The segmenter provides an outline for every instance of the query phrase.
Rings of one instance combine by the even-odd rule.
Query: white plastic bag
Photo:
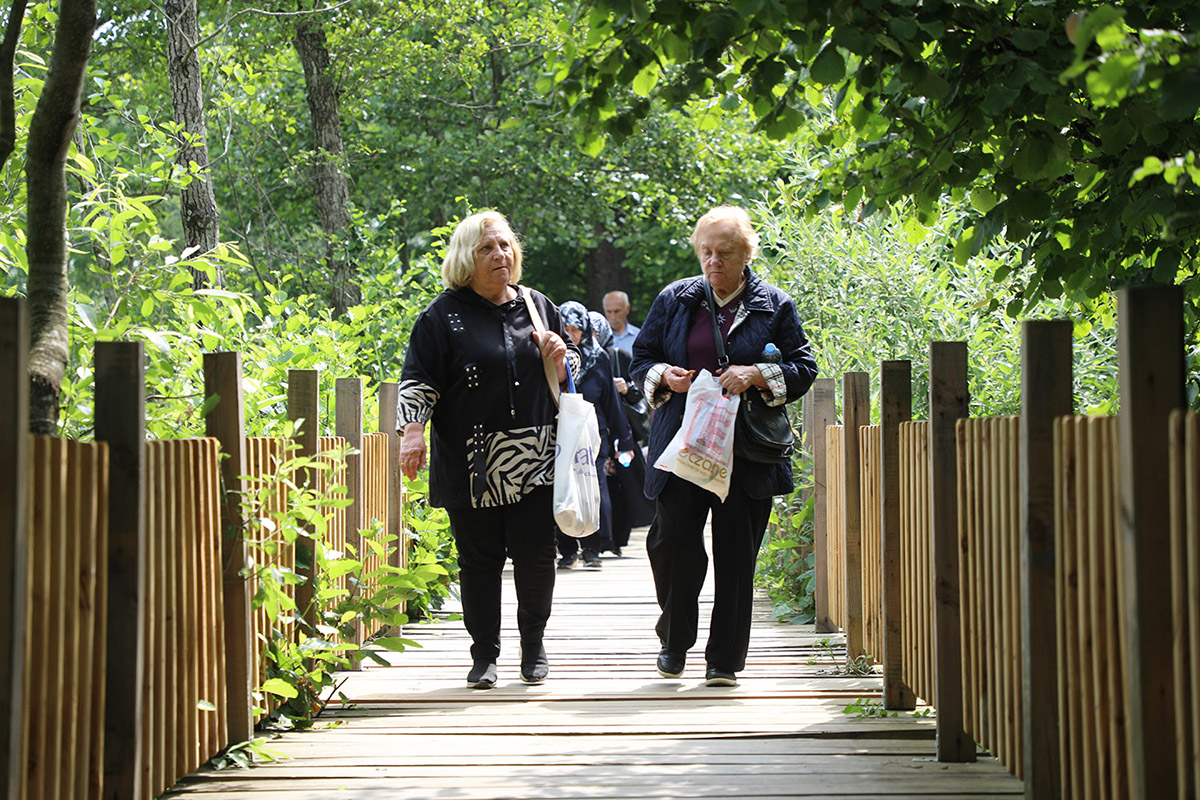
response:
[[[593,404],[585,400],[581,394],[575,393],[573,382],[568,378],[570,391],[560,394],[559,403],[554,480],[554,518],[560,530],[569,536],[583,538],[596,532],[600,525],[600,492],[596,461],[601,444],[596,414]]]
[[[679,430],[655,463],[655,467],[672,473],[714,493],[723,502],[728,495],[733,465],[733,445],[735,424],[740,395],[724,395],[715,377],[706,370],[702,370],[694,379],[688,392],[683,420]]]

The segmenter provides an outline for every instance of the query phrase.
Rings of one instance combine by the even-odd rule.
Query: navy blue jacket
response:
[[[749,365],[761,362],[764,345],[773,341],[782,353],[781,365],[788,403],[798,399],[809,389],[817,375],[816,365],[793,302],[787,294],[763,281],[747,268],[744,310],[727,335],[726,349],[731,365]],[[701,276],[677,281],[669,285],[657,296],[633,345],[632,376],[641,385],[655,365],[664,364],[688,368],[687,338],[697,309],[706,296]],[[652,466],[681,426],[687,393],[673,393],[661,382],[655,390],[652,405],[656,405],[650,436],[645,491],[647,498],[657,498],[670,474]],[[794,487],[790,463],[764,464],[735,457],[731,481],[739,485],[750,497],[762,498],[789,493]],[[648,397],[652,387],[646,387]]]

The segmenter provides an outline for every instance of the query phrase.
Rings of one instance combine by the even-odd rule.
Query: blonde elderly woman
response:
[[[558,307],[538,291],[530,294],[547,332],[540,337],[517,287],[521,275],[522,247],[503,214],[486,210],[462,220],[452,234],[442,269],[445,291],[428,305],[413,326],[401,377],[398,408],[401,472],[411,480],[426,465],[425,424],[430,422],[429,503],[446,508],[457,547],[464,623],[471,638],[472,666],[466,679],[471,688],[491,689],[497,681],[497,662],[501,649],[501,575],[507,559],[512,558],[520,642],[520,678],[527,683],[540,683],[548,675],[548,661],[542,638],[551,610],[556,564],[552,494],[556,409],[542,360],[553,362],[559,382],[565,382],[568,354],[578,370],[579,352],[566,344]]]
[[[716,376],[726,393],[758,392],[767,404],[775,406],[801,398],[817,375],[816,365],[791,297],[759,278],[749,267],[758,251],[759,239],[744,209],[724,205],[707,212],[696,224],[691,240],[702,274],[669,284],[654,300],[633,347],[632,375],[656,409],[650,435],[647,463],[654,464],[681,426],[687,395],[694,375],[704,368]],[[662,645],[656,668],[665,678],[683,675],[687,652],[697,640],[699,596],[709,564],[703,538],[706,519],[711,515],[714,599],[705,652],[707,686],[732,686],[745,665],[751,626],[754,572],[773,497],[793,490],[791,463],[761,463],[735,455],[729,494],[723,503],[711,492],[663,470],[647,469],[645,495],[657,501],[657,516],[646,540],[661,613],[655,628]],[[719,369],[716,336],[720,335],[730,366]],[[779,357],[766,356],[767,344],[775,344]]]

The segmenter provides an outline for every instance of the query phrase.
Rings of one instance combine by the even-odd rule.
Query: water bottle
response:
[[[633,458],[632,451],[623,451],[618,454],[617,459],[622,468],[627,468],[631,465]]]
[[[764,348],[762,355],[762,359],[763,363],[780,363],[781,359],[781,353],[774,343],[768,343]]]

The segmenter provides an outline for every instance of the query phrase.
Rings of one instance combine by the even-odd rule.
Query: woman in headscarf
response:
[[[632,432],[621,406],[621,400],[614,384],[611,364],[607,354],[597,341],[589,312],[580,302],[568,301],[558,308],[566,334],[578,347],[582,356],[579,372],[574,378],[577,391],[595,406],[602,446],[596,460],[601,502],[600,526],[596,533],[582,539],[576,539],[559,533],[557,538],[560,555],[559,569],[568,569],[574,565],[582,548],[582,560],[586,567],[597,568],[601,567],[600,552],[613,548],[611,528],[612,512],[607,478],[613,467],[613,440],[622,453],[631,451],[634,446]]]

